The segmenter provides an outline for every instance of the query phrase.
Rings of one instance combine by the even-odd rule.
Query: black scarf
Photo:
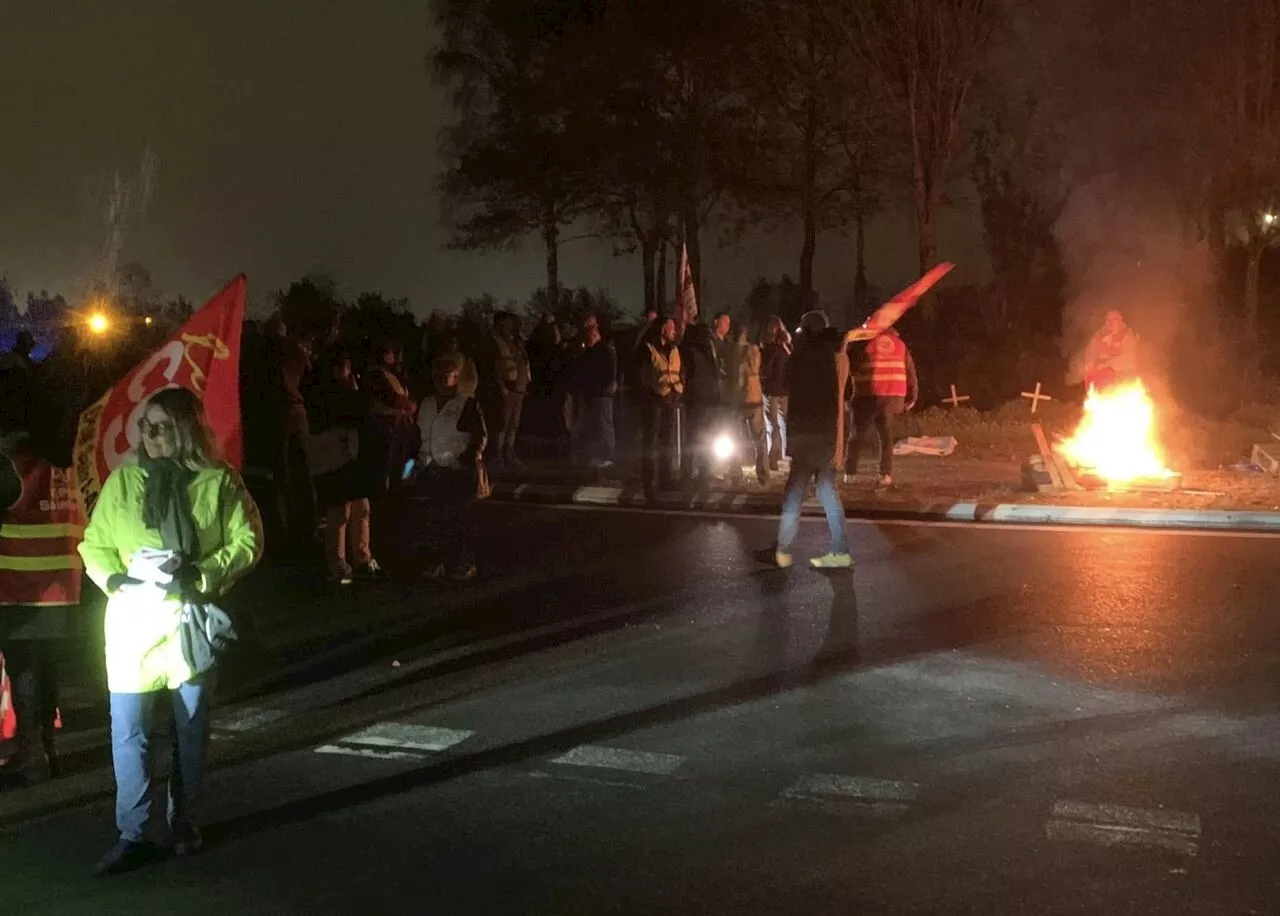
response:
[[[148,528],[159,532],[164,549],[175,551],[186,564],[198,558],[199,548],[188,488],[197,473],[171,459],[150,457],[142,447],[139,451],[139,464],[146,473],[143,507],[143,521]]]

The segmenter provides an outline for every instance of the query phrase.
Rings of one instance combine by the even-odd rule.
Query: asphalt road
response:
[[[772,540],[772,519],[485,506],[482,570],[512,587],[488,593],[441,634],[368,649],[359,663],[225,711],[214,746],[227,761],[209,778],[205,853],[104,882],[84,875],[114,838],[106,806],[71,809],[0,838],[0,898],[7,913],[425,913],[445,914],[748,913],[1098,914],[1273,913],[1280,910],[1273,827],[1280,819],[1280,628],[1275,538],[898,524],[850,526],[857,568],[852,575],[769,569],[757,558]],[[803,526],[800,556],[825,549],[822,521]],[[402,580],[393,587],[427,606],[441,597]]]

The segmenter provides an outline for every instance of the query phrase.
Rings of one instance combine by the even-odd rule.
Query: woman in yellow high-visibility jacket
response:
[[[140,423],[141,445],[133,459],[118,467],[105,482],[80,548],[88,576],[109,596],[105,624],[107,671],[110,696],[112,750],[117,788],[116,817],[121,839],[98,864],[98,874],[114,874],[152,861],[157,850],[147,839],[151,787],[148,733],[157,704],[170,705],[177,755],[169,785],[168,814],[174,852],[182,856],[197,851],[202,841],[194,819],[194,805],[200,793],[212,698],[213,672],[195,676],[181,648],[180,625],[182,601],[220,596],[261,558],[263,543],[258,510],[236,472],[217,458],[199,398],[184,388],[163,390],[151,398]],[[135,563],[142,548],[173,551],[180,563],[172,573],[142,579]]]

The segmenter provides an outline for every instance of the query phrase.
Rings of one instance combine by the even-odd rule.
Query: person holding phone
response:
[[[105,623],[107,676],[110,702],[112,756],[116,783],[116,820],[120,839],[96,866],[96,875],[113,875],[152,862],[159,852],[150,837],[150,731],[156,708],[163,705],[172,723],[175,762],[169,779],[167,813],[173,853],[182,856],[198,851],[202,842],[195,810],[201,790],[215,671],[196,676],[182,648],[181,631],[184,603],[201,603],[223,594],[261,559],[263,540],[258,510],[236,471],[218,458],[200,399],[185,388],[170,388],[151,396],[140,422],[141,446],[106,479],[79,549],[89,578],[108,595]]]

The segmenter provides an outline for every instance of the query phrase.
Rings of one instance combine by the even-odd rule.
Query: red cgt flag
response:
[[[698,316],[698,309],[691,268],[688,258],[687,245],[682,245],[678,264],[677,279],[677,295],[676,299],[677,311],[676,320],[677,334],[683,333],[684,328],[696,321]]]
[[[877,337],[899,320],[906,311],[917,303],[921,297],[955,267],[953,263],[945,262],[934,267],[922,277],[900,292],[874,312],[859,329],[850,332],[849,340],[865,340]]]
[[[106,478],[139,444],[139,424],[147,399],[162,389],[184,386],[202,397],[217,446],[223,458],[239,469],[242,459],[242,428],[239,391],[239,359],[245,307],[245,276],[239,275],[174,333],[165,343],[130,371],[101,398],[80,415],[73,456],[77,488],[86,516],[91,513]]]

